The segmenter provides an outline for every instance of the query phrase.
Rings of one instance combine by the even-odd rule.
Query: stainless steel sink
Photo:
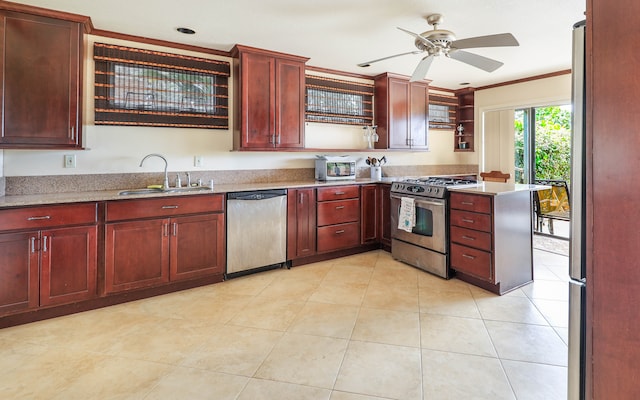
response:
[[[149,194],[172,193],[191,192],[210,191],[211,188],[204,186],[196,186],[192,187],[186,187],[162,189],[160,188],[149,188],[135,189],[125,190],[118,193],[120,195],[126,196],[127,195],[142,195]]]

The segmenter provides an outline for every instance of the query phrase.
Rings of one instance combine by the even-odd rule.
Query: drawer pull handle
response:
[[[462,222],[469,223],[473,224],[475,221],[470,219],[464,219],[463,217]]]
[[[336,234],[340,234],[345,233],[345,230],[338,230],[334,233]]]
[[[473,206],[474,204],[473,202],[463,201],[462,200],[461,204],[466,205]]]
[[[27,219],[28,221],[43,220],[47,220],[51,219],[51,216],[47,215],[45,216],[38,216],[28,217]]]
[[[335,192],[334,195],[343,195],[346,193],[344,192]]]
[[[344,206],[336,206],[335,209],[338,210],[343,209],[346,207]]]
[[[466,236],[468,235],[463,235],[462,238],[464,239],[473,241],[476,240],[474,237]]]
[[[180,207],[176,205],[165,205],[167,206],[162,206],[162,209],[176,209]]]
[[[48,243],[48,238],[45,234],[45,236],[43,236],[43,251],[45,254],[48,250],[48,248],[47,241]]]
[[[477,257],[471,255],[463,254],[462,256],[465,258],[473,260]]]
[[[31,253],[35,253],[35,245],[36,237],[31,236],[33,237],[29,238],[31,239]]]

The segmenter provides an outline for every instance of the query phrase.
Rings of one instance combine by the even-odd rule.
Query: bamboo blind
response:
[[[354,125],[373,125],[373,105],[374,85],[315,76],[306,75],[306,91],[305,120],[311,122],[318,122]]]
[[[94,43],[95,74],[95,124],[228,129],[228,80],[230,73],[230,66],[228,62],[99,43]]]

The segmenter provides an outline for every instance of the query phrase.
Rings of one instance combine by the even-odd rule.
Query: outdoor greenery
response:
[[[570,181],[571,145],[571,111],[569,106],[551,106],[536,108],[515,110],[515,152],[516,182],[523,182],[522,173],[524,166],[525,115],[533,110],[535,114],[535,179],[554,179]]]

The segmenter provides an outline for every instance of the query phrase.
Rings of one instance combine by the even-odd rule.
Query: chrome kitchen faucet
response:
[[[165,190],[169,189],[169,183],[167,171],[168,165],[168,163],[166,159],[163,155],[155,153],[151,153],[151,154],[146,155],[141,161],[139,166],[142,167],[145,160],[148,158],[153,156],[161,158],[164,162],[165,163],[164,170],[164,176],[163,189]]]

